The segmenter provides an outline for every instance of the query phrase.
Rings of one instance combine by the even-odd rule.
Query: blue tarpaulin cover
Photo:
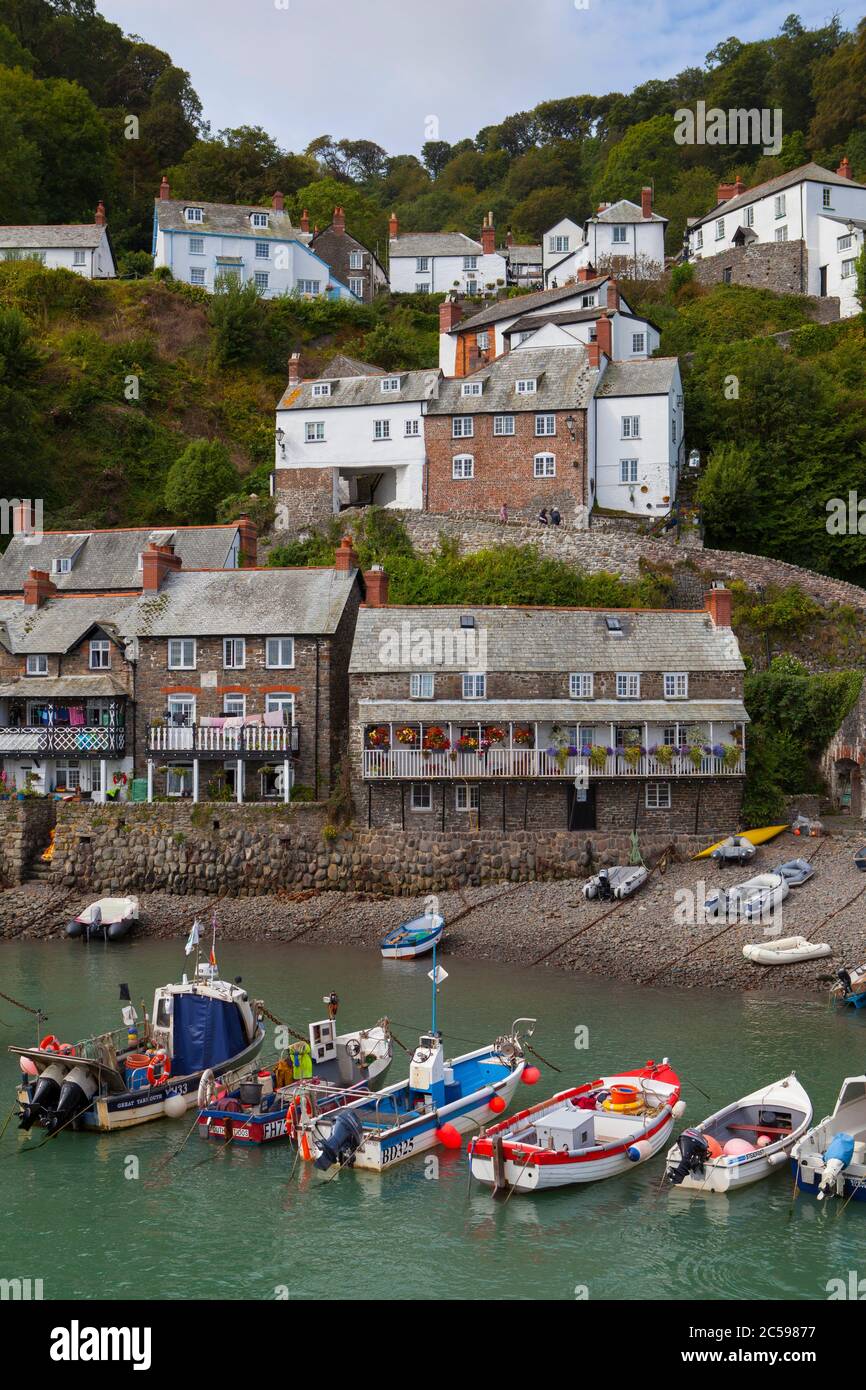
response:
[[[173,1039],[172,1076],[183,1076],[202,1071],[235,1056],[245,1048],[246,1042],[241,1016],[236,1005],[197,994],[174,995],[173,1002],[174,1023]]]

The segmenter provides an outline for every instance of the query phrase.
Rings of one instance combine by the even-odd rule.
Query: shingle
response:
[[[205,573],[169,573],[157,594],[141,596],[115,615],[116,624],[125,632],[143,637],[188,637],[327,634],[335,632],[353,588],[352,577],[339,574],[333,569],[270,569],[262,570],[236,570]]]
[[[617,397],[667,394],[675,380],[678,363],[677,357],[657,357],[625,362],[610,362],[595,392],[598,397]]]
[[[327,367],[320,375],[320,380],[332,380],[336,378],[341,378],[386,375],[384,369],[344,354],[338,354],[328,363]]]
[[[64,597],[44,602],[39,608],[27,608],[21,600],[4,600],[0,605],[0,641],[15,654],[64,653],[77,644],[85,634],[95,626],[113,628],[116,616],[130,602],[127,595],[88,595],[83,597]]]
[[[649,222],[666,223],[668,219],[654,212],[648,218],[644,218],[641,207],[628,200],[619,200],[603,211],[594,215],[587,219],[587,223],[618,223],[616,224]]]
[[[459,321],[450,332],[456,333],[493,323],[505,318],[510,318],[528,313],[559,301],[593,291],[606,283],[609,277],[605,275],[585,282],[574,282],[554,289],[542,290],[524,295],[517,295],[498,301],[465,320]]]
[[[14,536],[0,559],[0,592],[20,591],[30,568],[47,571],[59,591],[137,589],[142,583],[137,559],[150,541],[172,541],[185,569],[221,568],[228,562],[237,538],[237,527],[230,524],[224,526],[165,528],[139,528],[84,532],[44,532],[41,539],[32,544],[22,536]],[[75,556],[71,572],[65,574],[51,574],[51,560]]]
[[[0,226],[0,248],[46,249],[79,248],[94,248],[98,246],[105,230],[103,225],[94,224],[63,225]]]
[[[234,205],[206,202],[192,198],[184,200],[156,198],[155,203],[157,223],[160,230],[194,235],[208,232],[232,236],[246,236],[257,240],[302,241],[300,230],[294,228],[288,212],[278,212],[271,207],[259,205]],[[267,228],[253,227],[250,220],[251,213],[268,213],[269,223]],[[202,221],[189,222],[184,215],[184,210],[191,207],[202,209]]]
[[[455,232],[445,233],[409,233],[390,239],[388,256],[392,259],[396,257],[483,255],[483,245],[463,234]]]
[[[326,373],[318,380],[330,380],[332,384],[331,395],[322,397],[313,396],[314,381],[307,381],[287,388],[277,407],[282,410],[304,410],[313,408],[318,411],[332,408],[367,405],[381,405],[429,400],[435,396],[441,375],[439,368],[398,373],[381,373],[335,378]],[[385,376],[401,376],[401,388],[399,392],[382,393],[381,381]]]
[[[598,373],[589,367],[586,351],[582,343],[573,346],[531,349],[519,349],[501,356],[485,367],[464,378],[442,380],[436,401],[430,401],[428,415],[481,414],[493,411],[519,412],[586,408],[591,399]],[[462,395],[462,384],[470,381],[483,381],[485,385],[481,397]],[[531,394],[516,394],[516,381],[527,378],[537,379],[537,390]]]
[[[866,185],[840,175],[812,161],[804,165],[747,190],[739,196],[718,204],[705,215],[689,223],[690,229],[700,227],[707,222],[736,211],[766,196],[770,196],[803,182],[816,182],[829,185],[865,189]]]

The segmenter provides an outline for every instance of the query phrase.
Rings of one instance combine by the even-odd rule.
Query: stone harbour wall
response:
[[[0,886],[7,887],[22,883],[27,877],[30,865],[35,855],[47,847],[54,824],[57,802],[42,798],[12,799],[0,803]]]

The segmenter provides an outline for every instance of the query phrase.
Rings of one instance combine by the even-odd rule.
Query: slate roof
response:
[[[270,568],[168,574],[158,594],[142,595],[116,615],[115,621],[123,631],[143,637],[182,637],[291,635],[326,634],[335,632],[353,588],[354,571],[346,577],[332,569],[288,569]]]
[[[653,211],[648,219],[643,217],[641,206],[636,204],[629,200],[622,199],[614,203],[602,212],[596,214],[587,219],[587,223],[646,223],[650,222],[665,223],[669,220]]]
[[[514,264],[542,265],[543,259],[543,248],[539,245],[516,245],[499,248],[501,254]]]
[[[597,305],[586,309],[575,309],[545,314],[530,314],[520,318],[508,328],[503,331],[503,336],[509,336],[516,333],[531,331],[548,324],[565,325],[596,320],[602,313],[606,312],[606,305]]]
[[[450,721],[468,724],[511,720],[591,724],[658,722],[673,720],[682,723],[697,721],[750,721],[742,700],[694,700],[619,701],[537,700],[517,698],[511,700],[438,701],[361,699],[358,703],[358,716],[372,722],[446,723]]]
[[[836,222],[846,226],[850,224],[861,230],[866,229],[866,219],[861,219],[850,217],[845,217],[841,215],[828,212],[821,212],[820,216],[828,220]]]
[[[591,400],[598,373],[588,365],[588,358],[582,345],[567,346],[515,351],[501,356],[488,365],[463,378],[443,379],[437,396],[428,407],[428,415],[483,414],[491,412],[512,412],[572,409],[585,409]],[[460,390],[464,382],[480,380],[486,383],[481,396],[464,396]],[[538,381],[535,393],[518,395],[515,388],[517,380],[533,377]]]
[[[58,225],[0,226],[0,248],[44,249],[85,248],[92,249],[98,247],[106,226],[98,224]]]
[[[59,591],[139,589],[142,583],[137,558],[150,541],[161,542],[172,540],[185,568],[221,568],[227,563],[237,537],[237,526],[230,524],[221,526],[197,527],[134,528],[86,532],[45,531],[39,541],[29,545],[23,536],[13,536],[0,559],[0,592],[20,592],[30,569],[46,570]],[[67,574],[51,574],[51,559],[75,557],[71,572]]]
[[[689,224],[689,229],[699,227],[723,214],[727,215],[765,197],[770,196],[803,182],[817,182],[821,184],[865,189],[866,185],[840,175],[813,162],[806,164],[747,190],[742,194],[725,202],[716,204],[709,212]]]
[[[456,333],[527,313],[564,299],[593,291],[607,282],[609,275],[603,275],[585,282],[574,282],[569,285],[508,298],[498,301],[465,320],[459,321],[450,332]]]
[[[389,240],[389,255],[391,259],[401,257],[483,255],[483,248],[481,243],[460,232],[444,232],[440,233],[408,233]]]
[[[128,691],[119,679],[106,672],[94,672],[87,675],[56,677],[30,678],[24,677],[18,680],[0,683],[0,698],[59,698],[80,699],[128,695]]]
[[[369,374],[335,378],[327,371],[320,380],[332,381],[331,395],[322,397],[313,397],[314,381],[306,381],[287,388],[277,407],[278,410],[323,410],[352,406],[377,405],[434,400],[439,385],[441,374],[439,368],[396,373]],[[402,383],[400,392],[383,393],[381,389],[382,377],[401,375]]]
[[[380,367],[343,354],[338,354],[328,363],[326,368],[320,375],[320,380],[332,380],[336,378],[341,378],[367,376],[383,376],[387,373]]]
[[[716,629],[706,610],[619,610],[525,607],[421,607],[401,606],[374,608],[360,607],[350,666],[351,673],[410,671],[420,669],[410,661],[411,641],[402,642],[399,653],[392,650],[386,634],[403,632],[402,623],[431,632],[467,636],[460,626],[461,614],[475,616],[475,641],[484,661],[478,662],[487,672],[552,671],[744,671],[744,664],[729,629]],[[608,632],[606,618],[616,617],[622,625],[621,637]],[[455,658],[445,669],[469,669],[464,661]],[[629,708],[629,701],[616,701],[617,709]],[[599,709],[603,701],[585,702]]]
[[[674,381],[678,362],[677,357],[656,357],[625,362],[610,361],[596,392],[597,397],[613,397],[659,395],[667,395]]]
[[[208,232],[232,236],[244,236],[273,241],[302,240],[299,229],[294,228],[287,212],[280,213],[269,206],[255,205],[236,205],[206,202],[198,199],[163,199],[156,197],[155,202],[157,225],[160,230],[194,235]],[[269,224],[266,228],[253,227],[250,220],[251,213],[268,212]],[[204,220],[192,223],[185,219],[184,210],[190,207],[201,208]]]
[[[81,597],[66,596],[46,601],[38,608],[26,608],[22,600],[0,601],[0,643],[14,654],[64,653],[76,645],[86,633],[96,626],[103,628],[112,635],[116,635],[115,617],[129,602],[128,595],[86,595]]]

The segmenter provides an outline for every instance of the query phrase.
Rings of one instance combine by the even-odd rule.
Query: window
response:
[[[190,268],[190,283],[193,285],[204,286],[206,282],[205,275],[205,268],[195,266]]]
[[[166,791],[168,796],[179,797],[191,791],[193,772],[191,765],[169,765],[166,777]]]
[[[616,673],[616,695],[618,699],[636,699],[640,697],[640,676],[636,673]]]
[[[76,761],[58,761],[55,770],[55,787],[70,790],[78,789],[81,785],[80,764]]]
[[[263,242],[257,241],[255,244],[255,257],[258,259],[269,259],[270,247],[268,242]]]
[[[476,346],[479,351],[486,351],[489,347],[489,333],[486,331],[476,333]]]
[[[26,675],[31,676],[47,676],[48,670],[48,660],[47,655],[43,654],[37,654],[26,656]]]
[[[223,702],[223,714],[228,717],[244,717],[246,713],[246,695],[234,693],[224,695]]]
[[[430,811],[432,808],[432,787],[430,783],[411,783],[411,792],[410,805],[412,811]]]
[[[623,225],[615,225],[612,229],[612,242],[615,244],[621,244],[626,242],[627,238],[627,228]]]
[[[303,295],[317,296],[320,292],[321,283],[319,280],[303,279],[299,279],[298,284],[298,290]]]
[[[787,226],[776,228],[775,233],[775,242],[788,242],[788,230]]]
[[[410,438],[419,437],[420,433],[420,423],[419,419],[415,418],[406,420],[404,430],[405,437]]]
[[[66,574],[71,572],[72,566],[72,561],[70,557],[58,557],[51,560],[51,571],[55,574]]]
[[[486,675],[482,673],[467,673],[462,675],[462,696],[464,700],[486,698]]]
[[[494,415],[493,430],[494,436],[509,436],[514,435],[515,429],[515,419],[513,414],[506,414],[504,415]]]
[[[588,308],[596,306],[596,295],[594,294],[586,294],[581,297],[581,308]]]
[[[544,477],[554,477],[556,473],[555,456],[549,453],[539,453],[534,456],[534,462],[533,475],[535,478]]]
[[[269,273],[265,272],[256,272],[254,277],[256,289],[262,292],[267,291],[269,284]]]
[[[621,438],[626,439],[635,439],[640,438],[640,416],[623,416],[621,419]]]
[[[463,267],[464,271],[476,271],[478,264],[478,257],[474,255],[463,257]]]
[[[786,194],[781,194],[774,197],[774,215],[776,219],[785,217],[786,213]]]
[[[647,782],[646,787],[646,809],[671,809],[671,786],[669,782]]]
[[[245,638],[225,638],[223,643],[224,649],[223,665],[225,669],[244,669],[246,664],[245,655]]]
[[[388,440],[391,438],[390,429],[390,420],[386,419],[374,420],[374,439],[379,441],[384,440]]]
[[[363,267],[363,256],[362,252],[356,250],[349,253],[348,266],[350,270],[361,270]]]
[[[518,395],[535,394],[537,383],[535,378],[527,378],[523,379],[518,379],[516,383],[516,391]]]
[[[196,663],[196,644],[195,639],[168,639],[168,669],[195,669]]]
[[[317,383],[313,385],[312,394],[314,398],[330,397],[331,393],[331,382],[325,382],[323,383]]]
[[[702,249],[703,245],[703,229],[699,228],[695,235],[695,249],[698,250]]]
[[[382,394],[388,394],[399,393],[401,386],[401,378],[398,376],[384,377],[380,384],[380,389]]]
[[[465,291],[468,296],[473,296],[479,293],[478,282],[474,279],[467,279],[465,285]]]
[[[469,397],[473,396],[478,397],[482,395],[483,386],[481,381],[476,382],[463,382],[461,388],[461,394],[465,397]]]
[[[632,352],[638,354],[643,354],[645,351],[645,333],[634,333],[632,336]]]
[[[429,283],[417,282],[415,284],[415,292],[421,294],[429,293],[430,288]]]
[[[201,223],[203,220],[203,210],[200,208],[190,207],[185,209],[185,217],[188,222],[195,223]]]
[[[169,696],[167,702],[167,719],[170,727],[179,728],[190,728],[196,721],[196,701],[194,697],[186,696]]]
[[[294,710],[295,694],[287,692],[270,692],[266,695],[265,706],[265,711],[269,713],[282,712],[284,716],[284,725],[291,726],[295,721]]]
[[[325,421],[310,421],[305,423],[305,442],[309,443],[314,442],[323,442],[325,439]]]
[[[841,269],[841,276],[844,280],[855,275],[856,271],[856,259],[847,259],[842,262]]]
[[[715,224],[715,240],[720,240],[724,239],[724,219],[718,219]]]
[[[410,677],[410,698],[417,699],[432,699],[434,695],[434,673],[412,673]]]
[[[571,673],[569,677],[569,696],[573,699],[593,699],[593,673]]]
[[[564,254],[569,252],[570,244],[570,238],[566,235],[553,235],[549,237],[549,250],[554,253]]]
[[[851,234],[847,234],[837,238],[837,251],[841,252],[851,248],[853,240]]]
[[[622,624],[619,617],[611,616],[606,616],[605,623],[608,633],[617,636],[623,636]]]
[[[638,480],[638,459],[634,458],[620,459],[620,484],[636,484]]]
[[[82,249],[75,249],[73,253],[73,266],[82,266],[86,265],[86,252]]]
[[[91,670],[102,669],[111,669],[111,645],[108,639],[91,639],[89,646],[89,666]]]
[[[463,479],[471,479],[474,475],[474,458],[470,455],[458,455],[453,458],[452,463],[452,478],[456,480]]]
[[[688,698],[688,673],[675,672],[673,673],[664,673],[664,698]]]
[[[266,212],[255,212],[251,214],[251,225],[255,228],[267,228],[269,225],[269,214]]]
[[[754,205],[748,205],[744,211],[744,222],[746,227],[750,228],[754,228]]]
[[[204,237],[189,237],[189,255],[204,255]]]
[[[555,415],[551,414],[540,414],[535,416],[535,432],[536,436],[553,436],[556,432],[556,422]]]
[[[429,261],[430,257],[416,257],[416,273],[428,273],[430,268]]]
[[[266,643],[266,666],[271,669],[279,669],[292,668],[294,664],[294,639],[290,637],[268,637]]]
[[[480,807],[480,784],[474,784],[458,783],[455,788],[455,808],[457,812],[477,811]]]
[[[365,286],[364,278],[350,277],[348,281],[349,291],[359,298],[363,298]]]
[[[831,188],[825,187],[822,191],[822,205],[824,209],[832,208],[832,199]]]
[[[474,433],[474,419],[470,416],[454,416],[452,419],[452,438],[459,438],[473,437]]]

